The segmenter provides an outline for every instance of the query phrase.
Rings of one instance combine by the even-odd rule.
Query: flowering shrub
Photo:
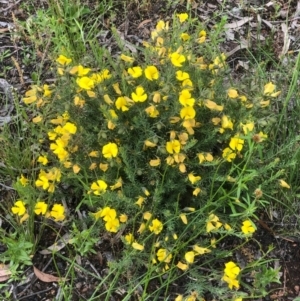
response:
[[[32,121],[43,134],[40,150],[35,159],[40,168],[33,182],[20,174],[20,184],[24,186],[30,185],[38,191],[39,198],[31,210],[37,215],[43,215],[58,222],[71,219],[63,205],[52,201],[66,195],[76,200],[76,210],[84,204],[90,209],[90,216],[102,233],[120,234],[124,252],[116,255],[121,260],[130,254],[130,260],[124,261],[119,267],[111,263],[110,269],[128,269],[137,276],[141,273],[151,274],[147,279],[159,279],[165,273],[169,279],[176,279],[190,274],[195,281],[189,281],[185,290],[179,292],[175,300],[201,300],[206,294],[223,299],[240,298],[247,295],[250,289],[243,291],[243,277],[263,264],[263,260],[240,267],[231,260],[234,254],[227,242],[229,238],[238,240],[241,245],[255,233],[256,210],[266,202],[258,191],[263,191],[271,183],[278,186],[276,180],[281,174],[271,175],[267,172],[276,166],[276,162],[264,162],[264,150],[268,144],[268,131],[273,124],[260,122],[266,119],[272,99],[279,96],[280,92],[272,82],[266,82],[256,90],[246,91],[228,85],[228,68],[225,55],[211,45],[218,39],[217,31],[207,32],[201,24],[188,18],[188,14],[178,14],[171,25],[160,20],[151,35],[151,41],[144,43],[143,59],[124,53],[104,66],[85,66],[73,62],[71,57],[60,55],[57,59],[58,82],[53,86],[32,86],[23,99],[24,103],[34,109],[37,115]],[[28,202],[24,199],[17,201],[11,209],[13,213],[19,216],[26,214]],[[162,285],[163,295],[168,296],[168,287]],[[221,262],[228,261],[223,275]],[[282,179],[280,185],[288,189],[288,184]],[[253,286],[252,294],[260,294]],[[137,269],[131,264],[136,258]],[[260,169],[265,171],[257,178]],[[146,289],[148,282],[142,282]]]

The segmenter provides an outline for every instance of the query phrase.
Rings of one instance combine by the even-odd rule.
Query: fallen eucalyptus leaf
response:
[[[9,266],[4,264],[0,264],[0,282],[3,282],[9,279],[11,275],[11,273],[9,269]]]
[[[34,266],[33,267],[35,276],[40,280],[44,282],[55,282],[64,281],[67,279],[63,278],[54,276],[53,275],[42,272]]]

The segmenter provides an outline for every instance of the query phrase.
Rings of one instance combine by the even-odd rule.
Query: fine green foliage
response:
[[[7,254],[11,254],[20,243],[26,249],[10,258],[5,255],[3,261],[10,262],[16,271],[23,264],[29,264],[28,254],[34,251],[44,229],[53,223],[64,227],[69,234],[67,250],[75,256],[89,257],[99,248],[98,237],[110,239],[112,257],[107,259],[107,276],[103,278],[89,273],[100,281],[89,300],[109,300],[111,296],[121,291],[122,300],[129,300],[134,293],[142,300],[155,300],[163,296],[166,300],[202,300],[206,298],[224,300],[240,300],[244,297],[258,298],[267,294],[269,284],[278,280],[278,270],[271,269],[267,256],[270,250],[257,245],[261,252],[261,258],[239,263],[236,253],[245,248],[255,232],[258,212],[265,209],[273,200],[291,190],[287,169],[295,165],[284,156],[296,140],[291,138],[284,148],[276,150],[278,132],[273,102],[281,102],[282,93],[273,80],[254,80],[250,82],[233,84],[225,54],[219,51],[225,19],[211,31],[185,13],[174,15],[171,22],[159,21],[151,34],[151,40],[145,43],[138,54],[133,55],[122,49],[122,54],[112,60],[102,56],[102,65],[80,56],[93,34],[93,26],[89,27],[88,35],[84,35],[83,20],[88,11],[83,7],[59,6],[57,1],[51,6],[64,21],[55,38],[73,36],[59,45],[64,47],[55,60],[57,80],[53,85],[33,84],[22,99],[24,106],[19,123],[30,129],[30,138],[35,144],[24,170],[13,169],[11,176],[15,182],[16,198],[4,209],[9,216],[9,220],[21,237],[17,240],[4,235],[3,243],[7,246]],[[5,136],[6,148],[3,153],[9,167],[21,157],[22,142],[17,153],[11,153],[12,140]],[[67,277],[76,278],[75,271],[78,267],[73,258],[66,258],[57,251],[52,253],[70,264]],[[175,297],[173,285],[177,280],[185,284]],[[36,236],[34,224],[38,220],[43,226]],[[65,298],[72,290],[72,283],[64,286]],[[280,125],[286,119],[281,114]],[[30,241],[24,245],[24,236]],[[88,211],[83,217],[81,211]]]

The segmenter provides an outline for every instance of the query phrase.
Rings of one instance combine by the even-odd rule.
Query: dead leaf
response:
[[[153,19],[147,19],[143,21],[138,25],[137,29],[141,28],[142,27],[146,24],[153,21],[151,20]]]
[[[45,255],[51,254],[60,250],[66,246],[66,244],[68,244],[71,238],[70,234],[68,233],[67,233],[60,238],[62,239],[60,239],[52,245],[46,249],[43,250],[39,252],[40,254]]]
[[[11,275],[11,273],[9,269],[9,266],[4,264],[0,264],[0,282],[3,282],[9,279]]]
[[[246,23],[252,20],[254,18],[252,17],[244,17],[244,18],[238,21],[223,25],[225,29],[230,29],[228,28],[234,29],[240,27]]]
[[[282,31],[284,34],[284,44],[280,54],[279,55],[280,58],[286,54],[288,52],[291,40],[288,33],[288,29],[286,24],[284,23],[282,23],[281,26]]]
[[[57,277],[50,274],[49,274],[42,272],[34,266],[33,267],[35,276],[40,280],[44,282],[54,282],[65,281],[65,278]]]

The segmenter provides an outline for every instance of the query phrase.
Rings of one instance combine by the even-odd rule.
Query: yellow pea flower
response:
[[[195,253],[192,251],[188,251],[190,252],[185,253],[185,258],[186,262],[190,264],[193,263],[194,263],[194,259]]]
[[[64,210],[65,212],[64,206],[60,204],[54,204],[50,213],[50,216],[54,218],[55,221],[61,221],[65,219]]]
[[[144,88],[141,86],[139,86],[137,87],[135,92],[132,92],[131,96],[133,101],[138,102],[144,102],[147,98],[147,94],[145,92]]]
[[[72,59],[68,58],[67,57],[63,55],[58,55],[60,56],[56,59],[56,63],[57,62],[62,65],[67,65],[71,63],[72,61]]]
[[[134,62],[134,58],[131,57],[123,54],[122,53],[120,57],[123,61],[127,62],[132,63]]]
[[[47,210],[48,206],[44,201],[40,201],[36,203],[35,206],[34,210],[35,214],[39,215],[40,214],[45,215]]]
[[[187,107],[182,108],[180,112],[180,117],[183,119],[191,119],[195,118],[196,114],[196,112],[194,108],[190,106],[185,106]]]
[[[147,66],[145,70],[144,69],[145,76],[147,79],[151,81],[156,80],[159,78],[159,73],[158,69],[154,66]]]
[[[189,17],[187,13],[179,13],[181,14],[177,14],[178,19],[179,17],[179,22],[181,23],[185,22],[188,18]]]
[[[244,234],[250,234],[254,233],[256,229],[254,227],[251,221],[249,220],[247,220],[243,222],[241,229]]]
[[[234,99],[238,97],[239,95],[237,90],[231,88],[231,90],[230,88],[227,92],[228,97]]]
[[[193,172],[192,174],[191,172],[189,175],[188,173],[188,178],[191,183],[194,184],[200,180],[201,180],[201,177],[199,176],[194,176]]]
[[[172,64],[177,67],[182,67],[182,65],[186,60],[185,56],[177,52],[175,52],[170,55],[171,61]]]
[[[163,226],[162,221],[161,223],[158,219],[154,219],[152,222],[152,223],[149,227],[149,229],[150,231],[155,233],[156,235],[160,233],[163,229]]]
[[[77,85],[81,88],[85,90],[90,90],[94,88],[95,84],[94,80],[91,79],[91,78],[84,76],[83,77],[77,78],[76,81]]]
[[[138,66],[130,68],[126,71],[134,78],[137,78],[141,76],[142,76],[143,72],[142,68]]]
[[[11,211],[14,213],[12,214],[16,214],[20,216],[24,215],[26,211],[25,204],[22,200],[17,200],[19,201],[16,201],[14,205],[11,209]]]
[[[97,181],[92,183],[91,188],[91,189],[95,195],[99,195],[104,192],[106,191],[108,185],[102,180],[97,180]]]
[[[280,179],[279,182],[280,186],[284,188],[290,189],[290,185],[286,182],[284,180]]]
[[[144,246],[136,242],[133,242],[132,245],[133,248],[137,250],[142,251],[144,250]]]
[[[175,153],[179,153],[180,151],[181,146],[179,140],[173,140],[166,143],[166,148],[167,152],[171,154]]]
[[[117,156],[118,152],[118,148],[116,144],[114,143],[109,143],[105,145],[104,145],[102,149],[102,153],[103,155],[106,159],[110,159]]]

